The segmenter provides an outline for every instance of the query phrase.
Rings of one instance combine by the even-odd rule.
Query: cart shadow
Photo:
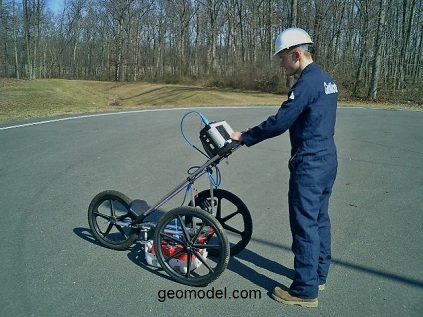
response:
[[[284,266],[272,260],[270,260],[246,248],[236,255],[231,257],[227,269],[235,273],[236,273],[260,287],[267,289],[272,289],[281,282],[277,281],[257,271],[242,262],[248,262],[258,267],[260,267],[270,272],[284,276],[290,279],[293,279],[295,271]],[[139,267],[162,278],[172,281],[174,280],[168,276],[163,269],[152,266],[148,264],[145,258],[145,251],[142,244],[139,240],[128,249],[127,258]],[[90,228],[77,227],[72,230],[77,236],[86,241],[100,247],[104,247],[95,239]]]
[[[145,259],[145,253],[143,245],[138,239],[127,251],[129,251],[127,255],[130,260],[135,264],[141,268],[146,270],[151,273],[155,274],[160,277],[168,280],[173,281],[165,272],[163,269],[148,265],[147,261]],[[73,229],[74,234],[82,239],[95,245],[101,247],[106,248],[94,237],[90,228],[77,227]],[[166,211],[162,209],[158,209],[143,219],[147,222],[157,223]],[[148,208],[151,206],[147,205],[146,207]]]
[[[173,281],[164,271],[163,269],[151,266],[146,262],[145,257],[145,252],[142,244],[138,241],[134,245],[130,247],[127,251],[129,251],[127,255],[130,260],[138,266],[146,270],[151,273],[155,274],[160,277]],[[100,247],[107,248],[100,244],[94,237],[90,228],[77,227],[72,230],[77,236],[86,241]]]
[[[93,244],[97,246],[103,247],[95,238],[92,234],[92,232],[90,228],[86,228],[78,227],[73,229],[74,234],[76,235],[82,239]]]
[[[243,263],[244,262],[248,262],[256,266],[278,275],[284,276],[290,279],[294,278],[295,271],[284,266],[275,261],[266,258],[246,248],[242,251],[230,259],[227,269],[238,274],[261,288],[272,290],[276,285],[280,285],[282,281],[278,281],[258,272],[258,271]]]
[[[175,282],[162,268],[152,266],[148,264],[145,258],[145,253],[144,246],[138,241],[129,249],[130,251],[127,255],[129,260],[130,260],[139,267],[162,278],[166,279],[170,281]]]

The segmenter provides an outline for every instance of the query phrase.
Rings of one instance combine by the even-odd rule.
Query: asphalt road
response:
[[[204,162],[203,158],[184,143],[179,130],[180,120],[187,110],[152,111],[79,118],[11,128],[0,125],[0,191],[1,213],[0,235],[3,242],[0,253],[0,316],[234,316],[423,316],[423,140],[423,112],[339,108],[336,135],[339,157],[339,171],[331,202],[331,212],[333,231],[333,262],[326,290],[320,293],[318,309],[307,309],[282,305],[271,299],[271,290],[280,283],[289,285],[292,277],[292,259],[287,209],[289,143],[287,134],[249,148],[241,148],[229,158],[229,164],[220,163],[223,179],[220,188],[236,193],[246,204],[252,213],[254,228],[252,240],[244,251],[231,259],[228,268],[216,281],[204,288],[197,288],[197,299],[167,298],[163,295],[181,296],[183,290],[192,289],[170,280],[163,271],[146,266],[141,247],[137,243],[131,251],[114,251],[101,247],[92,239],[87,222],[87,208],[92,198],[105,188],[119,190],[130,197],[155,202],[185,178],[187,168]],[[226,119],[234,129],[241,130],[253,125],[276,111],[273,107],[236,109],[222,108],[200,110],[211,120]],[[196,142],[201,121],[194,115],[186,119],[185,132]],[[182,197],[178,196],[163,207],[167,210],[180,205]]]

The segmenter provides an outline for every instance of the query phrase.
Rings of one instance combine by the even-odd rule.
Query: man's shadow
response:
[[[277,285],[281,283],[280,281],[277,281],[267,276],[256,271],[240,261],[241,260],[249,262],[270,272],[287,277],[287,278],[292,279],[294,278],[295,271],[286,267],[275,261],[267,259],[260,255],[246,248],[242,251],[234,256],[231,257],[227,268],[228,269],[236,273],[260,287],[271,290]]]

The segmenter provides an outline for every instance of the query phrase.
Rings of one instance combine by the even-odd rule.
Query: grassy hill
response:
[[[256,92],[245,92],[229,90],[190,86],[140,83],[124,83],[53,79],[46,79],[30,81],[20,80],[0,79],[0,123],[19,120],[37,118],[45,118],[55,116],[142,109],[182,107],[227,106],[278,105],[285,100],[285,96]],[[368,104],[367,106],[398,108],[398,105],[392,105]],[[340,103],[340,105],[355,105],[362,106],[362,104],[352,103]]]

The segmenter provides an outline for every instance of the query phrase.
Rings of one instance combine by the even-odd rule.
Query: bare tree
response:
[[[358,18],[360,19],[360,23],[358,27],[360,32],[356,34],[356,38],[358,43],[355,48],[359,55],[358,63],[356,65],[356,69],[352,94],[353,97],[359,97],[359,92],[360,86],[362,82],[363,65],[366,57],[368,37],[370,36],[368,31],[370,28],[369,23],[370,19],[370,15],[369,11],[370,5],[368,1],[364,0],[361,5],[357,7],[358,13]]]
[[[396,85],[396,89],[400,89],[405,80],[405,77],[408,58],[406,53],[408,48],[410,45],[410,41],[411,29],[413,25],[413,21],[415,17],[415,13],[414,15],[416,0],[403,0],[403,5],[402,24],[403,26],[401,51],[400,52],[400,56],[404,58],[400,59],[407,62],[402,62],[399,68],[399,74]]]
[[[30,3],[28,3],[28,0],[23,0],[24,20],[25,33],[26,53],[27,71],[28,75],[28,79],[32,80],[33,79],[35,78],[33,61],[32,57],[33,55],[33,43],[32,28],[31,26],[33,17],[32,8],[30,7]]]
[[[290,27],[294,27],[298,26],[298,0],[291,0],[291,2]],[[288,75],[286,75],[286,87],[290,87],[293,85],[294,81],[292,77]],[[316,2],[316,12],[318,5],[316,0]],[[318,40],[316,37],[315,42],[319,41]],[[317,12],[316,15],[317,17]]]
[[[16,5],[15,0],[13,0],[12,3],[12,10],[13,16],[12,14],[13,28],[13,43],[15,62],[15,69],[16,79],[20,79],[19,61],[18,52],[18,39],[17,35],[18,25],[18,16],[16,12]]]
[[[207,14],[208,21],[207,26],[208,26],[207,39],[207,53],[208,53],[207,57],[206,74],[214,74],[217,68],[217,45],[218,23],[218,15],[220,11],[222,6],[223,0],[206,0],[203,4],[205,7]]]
[[[372,75],[371,79],[369,92],[369,96],[372,100],[376,100],[377,93],[378,87],[378,83],[380,75],[381,59],[382,47],[383,43],[383,39],[385,27],[386,1],[386,0],[380,0],[379,17],[378,25],[375,44],[373,64],[372,67]]]

